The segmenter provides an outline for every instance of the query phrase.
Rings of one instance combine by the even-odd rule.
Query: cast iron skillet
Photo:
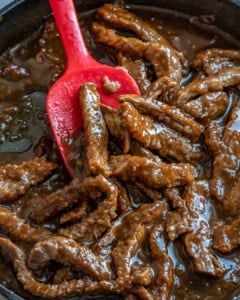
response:
[[[45,18],[50,15],[50,12],[47,0],[0,0],[0,54],[4,52],[7,48],[12,46],[30,35],[35,30],[39,29],[43,23]],[[163,8],[177,11],[188,15],[197,16],[204,14],[213,14],[217,16],[215,25],[219,28],[232,35],[236,39],[240,41],[240,0],[170,0],[134,0],[128,1],[126,0],[125,3],[141,5],[156,6]],[[96,0],[76,0],[75,3],[78,10],[83,11],[96,8],[106,2],[110,2],[112,1]],[[23,298],[19,296],[4,286],[0,284],[0,300],[4,299],[15,300],[23,300]]]

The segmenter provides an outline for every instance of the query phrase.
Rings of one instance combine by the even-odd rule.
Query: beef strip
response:
[[[61,267],[63,268],[59,268],[54,275],[53,282],[53,284],[60,284],[64,282],[65,281],[69,281],[73,279],[74,279],[74,275],[72,271],[71,271],[69,267]]]
[[[125,68],[132,77],[133,77],[137,84],[140,90],[141,94],[145,93],[150,85],[150,80],[148,79],[147,68],[146,64],[143,59],[136,59],[134,60],[130,58],[130,57],[119,52],[117,56],[118,64],[120,66]]]
[[[200,145],[192,143],[190,140],[180,135],[174,130],[162,123],[158,122],[154,120],[150,117],[146,115],[141,114],[136,110],[132,104],[125,102],[119,108],[124,126],[128,129],[132,137],[143,144],[146,147],[152,149],[157,149],[162,156],[174,158],[176,160],[182,162],[188,162],[195,163],[205,159],[206,157]]]
[[[15,212],[13,212],[6,208],[2,207],[0,207],[0,228],[14,240],[26,243],[34,243],[38,241],[50,238],[53,234],[48,230],[43,228],[33,227],[29,224],[23,219],[19,218]]]
[[[70,281],[65,281],[60,284],[48,284],[42,283],[36,280],[32,272],[27,268],[26,264],[26,260],[25,253],[8,239],[6,238],[0,237],[0,251],[4,258],[12,263],[18,280],[21,283],[25,290],[29,291],[31,294],[37,297],[48,298],[53,298],[53,299],[82,294],[83,291],[86,284],[82,279],[78,280],[74,279]]]
[[[57,168],[57,164],[53,162],[49,162],[45,157],[37,157],[18,165],[13,165],[9,164],[0,166],[0,202],[7,202],[15,200],[26,193],[30,188],[30,187],[39,183],[45,179],[51,172]]]
[[[184,185],[194,180],[194,170],[192,166],[188,164],[176,164],[158,163],[155,161],[145,157],[141,157],[128,155],[121,155],[119,156],[112,156],[110,159],[110,165],[112,166],[113,174],[117,177],[124,181],[135,182],[140,182],[147,186],[151,187],[156,189],[166,187],[170,187],[180,185]]]
[[[184,235],[184,241],[186,248],[188,254],[192,259],[194,266],[196,272],[209,275],[215,277],[221,276],[223,271],[221,265],[217,259],[212,252],[211,249],[212,242],[210,232],[209,224],[208,222],[210,217],[209,213],[209,186],[208,182],[204,180],[195,181],[187,187],[183,197],[189,210],[190,218],[190,222],[192,231]]]
[[[54,260],[63,265],[70,267],[75,270],[80,271],[89,275],[95,279],[102,280],[107,279],[111,279],[112,273],[108,266],[106,266],[105,262],[100,260],[91,250],[86,247],[80,245],[73,240],[58,236],[55,236],[47,240],[36,243],[33,248],[32,248],[28,257],[28,266],[33,270],[37,270],[41,269],[46,268],[50,260]]]
[[[233,67],[237,65],[240,65],[240,51],[238,50],[233,50],[213,48],[212,48],[198,52],[192,63],[192,67],[202,70],[209,76],[213,75],[218,73],[224,69]]]
[[[240,142],[240,129],[239,125],[240,117],[240,104],[238,101],[230,113],[228,122],[225,128],[223,134],[221,127],[214,123],[210,123],[207,127],[206,136],[206,142],[212,150],[214,155],[213,168],[211,182],[210,187],[211,193],[214,197],[220,201],[224,201],[224,206],[227,213],[232,214],[236,214],[238,207],[238,201],[236,197],[231,199],[231,210],[228,204],[228,200],[224,200],[224,196],[225,197],[238,173],[239,169],[240,150],[238,146]],[[233,199],[235,199],[236,203],[235,205]]]
[[[109,29],[103,25],[94,21],[92,24],[92,31],[97,42],[105,44],[116,49],[116,50],[128,53],[129,55],[138,56],[146,59],[151,62],[154,68],[157,78],[167,76],[179,85],[182,77],[182,66],[179,58],[176,54],[176,50],[163,43],[155,42],[144,42],[136,38],[126,37],[117,34],[113,29]]]
[[[223,199],[223,208],[224,212],[228,215],[239,215],[240,211],[240,172],[238,172],[237,176],[229,190],[225,195]]]
[[[228,253],[239,246],[240,244],[240,218],[238,218],[230,224],[228,225],[223,225],[215,229],[214,233],[213,234],[213,248],[218,251],[222,253]]]
[[[153,263],[154,267],[154,273],[156,274],[155,279],[156,277],[154,284],[148,289],[151,292],[153,299],[160,299],[165,300],[169,299],[169,297],[174,281],[174,270],[173,263],[167,252],[167,247],[166,238],[164,235],[164,229],[162,225],[156,225],[151,232],[149,239],[150,248],[152,255],[154,259]]]
[[[134,185],[144,193],[144,195],[148,197],[148,198],[154,202],[155,201],[163,200],[162,199],[162,195],[160,191],[156,190],[146,187],[144,184],[137,182],[136,181]]]
[[[110,107],[103,105],[101,105],[101,110],[103,114],[107,127],[112,136],[118,139],[122,145],[123,147],[123,152],[125,153],[129,152],[130,144],[130,136],[128,132],[125,128],[123,128],[121,119],[118,111]]]
[[[180,109],[169,105],[163,102],[154,100],[151,98],[142,97],[137,95],[121,95],[118,99],[122,102],[126,101],[132,104],[141,112],[149,115],[164,123],[184,135],[188,136],[191,140],[198,141],[203,131],[203,127],[193,119],[193,118],[186,114]]]
[[[175,188],[171,189],[166,189],[165,194],[170,201],[175,211],[170,211],[167,216],[166,225],[166,231],[170,240],[174,240],[183,234],[190,231],[191,227],[189,223],[190,219],[190,216],[189,211],[184,200],[179,194],[179,191]]]
[[[88,177],[83,181],[76,179],[72,180],[69,185],[67,185],[62,189],[60,189],[46,196],[40,197],[40,196],[31,199],[31,206],[32,210],[29,216],[30,219],[39,223],[43,222],[50,219],[55,216],[59,213],[66,209],[68,209],[82,201],[85,201],[90,198],[95,197],[94,193],[105,193],[109,192],[109,182],[102,176],[100,175],[96,177]]]
[[[98,7],[96,17],[107,22],[114,26],[133,31],[143,40],[152,42],[157,41],[163,43],[169,44],[167,40],[162,36],[148,23],[137,16],[133,13],[129,11],[111,4],[105,4],[99,8]]]
[[[199,97],[184,104],[181,108],[182,110],[191,115],[195,118],[199,120],[204,121],[211,119],[215,119],[219,117],[226,111],[228,104],[229,100],[227,94],[224,92],[211,92],[213,93],[209,93],[202,95]]]
[[[93,211],[79,222],[61,229],[59,230],[59,234],[64,236],[68,238],[71,238],[79,242],[93,242],[97,240],[105,231],[111,227],[111,221],[114,220],[117,216],[118,193],[118,189],[116,185],[108,181],[104,178],[101,178],[103,182],[99,181],[99,185],[101,183],[104,189],[103,191],[106,192],[106,198],[99,204],[97,209]],[[101,191],[102,186],[98,186],[98,190]]]
[[[100,109],[100,98],[95,85],[92,83],[87,83],[82,85],[80,89],[80,104],[82,111],[85,144],[86,148],[87,157],[90,171],[94,174],[102,174],[106,176],[110,175],[107,161],[108,159],[108,134],[105,122],[102,113]]]
[[[78,221],[87,216],[89,208],[88,205],[89,204],[85,201],[83,201],[80,205],[67,212],[63,213],[60,218],[60,224],[71,223]]]
[[[162,162],[162,160],[159,156],[155,154],[147,148],[143,147],[141,144],[136,141],[132,140],[130,146],[130,154],[135,156],[139,156],[146,157],[150,159],[154,160],[158,163]]]
[[[146,232],[144,224],[132,223],[130,227],[121,232],[121,236],[115,247],[112,252],[113,261],[116,269],[117,281],[117,285],[121,288],[128,289],[132,283],[131,274],[131,261],[132,257],[136,254],[146,236]]]
[[[175,104],[180,107],[192,99],[197,97],[197,96],[206,94],[212,92],[217,92],[221,91],[225,88],[233,86],[236,86],[240,84],[240,67],[234,67],[224,70],[220,71],[218,74],[214,75],[201,79],[191,82],[180,90],[179,89],[178,95],[174,103]]]

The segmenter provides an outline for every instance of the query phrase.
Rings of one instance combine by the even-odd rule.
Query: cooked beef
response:
[[[162,200],[162,196],[161,192],[160,192],[157,190],[146,187],[144,184],[137,182],[135,182],[134,185],[146,195],[149,199],[153,201],[153,202],[156,201]]]
[[[232,184],[232,185],[229,190],[225,195],[223,199],[223,208],[224,212],[228,215],[239,215],[240,209],[240,173],[238,172],[237,176]]]
[[[204,160],[206,157],[200,145],[192,143],[189,139],[183,137],[174,130],[167,126],[163,123],[158,122],[154,120],[150,117],[146,115],[141,114],[136,110],[132,104],[125,102],[119,108],[124,126],[128,129],[132,137],[141,143],[146,147],[152,149],[157,149],[161,156],[170,157],[175,159],[180,162],[188,162],[195,163],[199,161]]]
[[[183,88],[179,90],[178,95],[174,103],[175,104],[180,107],[192,99],[198,96],[206,94],[212,92],[217,92],[221,91],[225,88],[233,86],[236,86],[240,84],[240,67],[232,67],[234,68],[229,68],[225,70],[220,71],[218,74],[214,75],[201,79],[191,82]]]
[[[171,291],[174,281],[174,270],[173,263],[167,252],[167,246],[166,239],[164,235],[164,229],[162,225],[156,225],[153,229],[150,235],[149,241],[150,247],[151,252],[154,259],[153,266],[154,264],[155,281],[149,289],[151,292],[153,299],[161,299],[165,300],[169,299],[169,295]]]
[[[226,111],[228,103],[229,102],[227,94],[224,92],[211,92],[213,93],[209,93],[202,95],[199,97],[184,104],[181,108],[182,110],[191,115],[195,118],[199,120],[203,121],[211,119],[215,119],[219,117]]]
[[[59,230],[59,234],[69,238],[71,238],[79,242],[93,242],[97,240],[105,231],[111,227],[111,221],[115,219],[117,215],[118,193],[118,189],[116,185],[111,183],[104,178],[102,178],[102,183],[99,179],[99,182],[102,186],[97,187],[99,191],[104,191],[106,194],[106,199],[99,203],[98,208],[90,213],[89,215],[84,218],[79,222]]]
[[[192,67],[202,70],[209,76],[213,75],[218,73],[224,69],[233,67],[237,65],[240,65],[240,51],[238,50],[233,50],[213,48],[212,48],[198,52],[192,63]]]
[[[96,177],[89,177],[82,181],[76,179],[72,180],[70,184],[66,186],[62,189],[60,189],[44,197],[38,197],[30,199],[31,203],[32,211],[29,216],[30,219],[40,223],[50,219],[65,209],[70,209],[74,205],[89,198],[95,197],[94,193],[105,193],[109,192],[109,182],[103,177],[100,175]]]
[[[118,99],[122,102],[128,102],[132,104],[142,113],[147,114],[155,118],[159,121],[164,123],[184,135],[188,136],[191,140],[198,141],[203,131],[203,127],[193,119],[193,118],[186,114],[178,108],[169,105],[163,102],[154,100],[150,98],[142,97],[135,95],[121,95]]]
[[[148,23],[144,21],[133,13],[126,10],[122,8],[117,7],[116,5],[109,4],[105,4],[99,8],[98,7],[97,13],[97,17],[105,21],[110,23],[114,26],[133,31],[140,36],[139,37],[145,41],[150,41],[152,42],[157,41],[168,44],[167,40],[162,36]]]
[[[59,268],[56,272],[53,279],[53,284],[60,284],[66,281],[70,281],[70,280],[74,279],[74,275],[72,271],[71,271],[69,267],[61,267],[63,268]]]
[[[123,127],[119,112],[112,108],[104,105],[101,105],[101,110],[103,114],[107,127],[112,136],[118,139],[121,144],[122,144],[123,148],[123,152],[125,153],[129,152],[130,142],[130,137],[128,131],[124,128]]]
[[[132,283],[131,276],[131,268],[130,264],[132,258],[140,247],[146,236],[146,232],[144,224],[139,223],[134,223],[134,221],[131,225],[121,232],[121,236],[115,247],[112,252],[113,262],[116,269],[117,283],[120,288],[128,289]]]
[[[106,176],[110,175],[107,161],[108,159],[108,134],[106,126],[100,107],[100,98],[95,85],[92,83],[87,83],[82,85],[80,89],[80,105],[82,112],[83,123],[84,131],[84,136],[86,148],[87,157],[90,171],[94,174],[102,174]]]
[[[208,128],[207,126],[206,138],[206,142],[210,147],[214,155],[213,168],[210,189],[211,189],[211,193],[217,200],[223,201],[224,197],[230,188],[234,180],[238,173],[239,169],[240,150],[238,146],[240,142],[240,129],[239,125],[240,115],[240,104],[238,101],[230,113],[228,122],[223,133],[220,127],[212,122]],[[231,204],[234,206],[230,209],[226,200],[224,205],[226,205],[226,210],[231,214],[236,214],[236,210],[239,205],[233,205],[233,201]]]
[[[9,164],[0,166],[0,202],[7,202],[15,200],[26,193],[30,188],[30,187],[39,183],[44,180],[47,176],[51,174],[51,172],[57,168],[57,164],[52,162],[47,161],[46,157],[37,157],[18,165],[13,165]]]
[[[179,85],[182,77],[182,66],[179,58],[176,54],[176,50],[169,46],[163,43],[155,42],[144,42],[136,38],[130,37],[125,37],[117,34],[113,29],[109,29],[103,25],[97,22],[93,22],[92,27],[92,31],[94,35],[97,42],[105,44],[114,48],[119,51],[125,52],[131,55],[136,56],[147,59],[153,65],[157,78],[167,76],[178,83]]]
[[[162,160],[159,156],[155,154],[147,148],[143,147],[141,144],[136,141],[132,140],[131,142],[130,149],[130,154],[136,156],[140,156],[148,158],[154,160],[158,163],[162,162]]]
[[[35,244],[31,250],[28,259],[28,264],[31,270],[37,270],[46,268],[50,260],[54,260],[63,265],[68,266],[75,270],[80,271],[87,274],[96,279],[100,280],[109,279],[112,277],[112,273],[108,266],[105,265],[104,261],[102,261],[97,257],[94,254],[91,250],[86,247],[80,245],[73,240],[58,236],[55,236],[49,239]]]
[[[240,244],[240,218],[238,218],[230,224],[228,225],[223,225],[216,228],[213,234],[213,248],[218,251],[222,253],[228,253],[239,246]]]
[[[178,190],[177,191],[174,187],[173,189],[166,189],[165,194],[171,202],[172,205],[175,210],[176,211],[170,211],[167,216],[166,225],[166,231],[170,240],[174,240],[183,234],[190,231],[191,227],[189,223],[190,221],[190,214],[185,202],[185,200],[180,197]]]
[[[87,216],[89,208],[87,202],[85,201],[83,201],[80,205],[67,212],[63,213],[60,218],[60,224],[71,223],[78,221]]]
[[[28,291],[35,296],[45,298],[62,298],[67,296],[71,296],[81,294],[84,290],[85,285],[88,285],[81,279],[78,280],[74,279],[70,281],[65,281],[60,284],[45,284],[37,281],[31,271],[27,268],[26,264],[26,260],[25,253],[8,239],[6,238],[0,237],[0,251],[3,256],[13,264],[14,269],[16,273],[17,278],[24,288],[24,289]]]
[[[134,79],[138,85],[138,86],[140,90],[141,94],[145,93],[150,85],[150,80],[148,79],[147,68],[146,64],[143,59],[132,59],[129,57],[119,52],[117,56],[118,64],[120,66],[126,69],[128,72]]]
[[[2,207],[0,207],[0,227],[3,232],[10,236],[14,240],[26,243],[35,243],[42,240],[50,238],[53,234],[48,230],[43,228],[33,227],[23,219],[19,218],[15,212],[13,212],[6,208]]]
[[[162,76],[164,77],[161,77],[152,82],[150,86],[148,87],[147,91],[143,94],[145,98],[159,99],[161,96],[161,99],[164,99],[164,101],[168,101],[170,97],[168,96],[174,96],[179,88],[178,84],[173,80],[166,76]]]
[[[141,157],[128,155],[122,155],[118,156],[112,156],[110,159],[110,164],[112,168],[114,175],[124,181],[136,182],[134,181],[140,182],[148,186],[156,189],[166,187],[170,187],[180,185],[184,185],[194,180],[194,171],[193,167],[189,164],[174,164],[158,163],[155,161],[145,157]]]

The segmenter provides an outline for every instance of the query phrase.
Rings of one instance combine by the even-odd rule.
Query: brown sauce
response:
[[[2,55],[0,59],[0,164],[15,163],[20,163],[36,156],[40,152],[47,153],[48,158],[61,163],[56,148],[52,140],[45,108],[45,99],[47,91],[51,85],[58,77],[64,69],[64,54],[56,31],[52,29],[52,22],[48,21],[49,31],[35,33],[32,38],[17,45]],[[239,248],[226,255],[215,254],[223,268],[225,274],[219,279],[215,279],[196,273],[183,245],[181,239],[168,243],[168,252],[174,264],[175,272],[174,285],[169,299],[231,299],[240,295],[239,283],[240,279],[240,252]],[[211,47],[231,49],[237,48],[237,44],[226,35],[210,26],[193,24],[194,19],[163,10],[156,11],[151,9],[142,11],[140,7],[133,7],[134,11],[144,19],[149,20],[160,33],[165,37],[181,52],[190,60],[199,50]],[[25,195],[11,205],[18,212],[19,216],[27,218],[31,209],[28,205],[28,200],[38,194],[47,194],[68,183],[70,179],[63,166],[53,176],[43,183],[34,187]],[[93,11],[79,16],[84,29],[84,34],[87,44],[95,58],[101,62],[114,65],[116,62],[113,50],[95,43],[89,29],[92,19]],[[0,264],[0,281],[8,287],[21,295],[26,299],[36,299],[22,290],[10,269],[1,259]],[[1,72],[7,65],[19,65],[31,74],[18,81],[13,81],[3,76]],[[217,222],[223,217],[221,212],[220,205],[217,201],[212,200],[207,205],[207,217],[210,222]],[[129,185],[128,187],[133,207],[137,207],[144,199],[143,195]],[[83,296],[77,299],[118,299],[118,296]],[[228,110],[231,108],[232,104],[239,100],[239,96],[233,91],[231,95],[231,99]],[[58,227],[58,220],[45,223],[45,227],[53,229]],[[209,167],[207,163],[203,169],[203,176],[207,177]],[[187,83],[193,74],[189,74],[182,80]],[[139,253],[133,259],[142,263]],[[224,124],[225,120],[224,114],[218,121]],[[35,61],[36,56],[41,63]],[[42,281],[48,280],[43,276]]]

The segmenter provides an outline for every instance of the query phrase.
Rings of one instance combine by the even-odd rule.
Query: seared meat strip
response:
[[[51,172],[57,168],[57,164],[53,162],[49,162],[45,157],[37,157],[18,165],[13,165],[9,164],[0,166],[0,202],[6,202],[15,200],[19,197],[25,194],[30,188],[30,187],[39,183],[45,179]]]
[[[211,238],[209,224],[208,226],[210,215],[209,190],[209,185],[207,181],[203,180],[194,181],[186,187],[182,200],[179,200],[179,196],[174,196],[178,203],[185,202],[185,208],[183,204],[184,212],[187,208],[188,212],[183,214],[188,218],[187,222],[183,222],[182,217],[182,210],[175,211],[176,215],[179,211],[179,218],[175,218],[175,222],[181,222],[173,227],[168,226],[173,222],[168,223],[167,227],[169,238],[173,239],[177,237],[180,233],[184,233],[184,241],[187,253],[191,257],[196,272],[216,277],[221,276],[223,271],[220,263],[211,251]],[[179,230],[183,227],[184,231]],[[175,228],[176,233],[173,232]]]
[[[94,193],[109,193],[109,182],[102,176],[100,175],[96,177],[89,177],[82,181],[75,179],[71,181],[69,185],[66,186],[62,189],[60,189],[44,197],[38,197],[30,199],[31,203],[32,211],[29,217],[30,219],[40,223],[50,219],[65,209],[70,208],[74,205],[82,201],[85,201],[90,198],[95,197]]]
[[[123,126],[121,118],[118,111],[110,107],[103,105],[101,105],[101,110],[103,114],[107,127],[112,136],[118,139],[122,145],[123,147],[123,152],[125,153],[129,152],[130,144],[130,137],[129,133]]]
[[[125,68],[128,72],[134,79],[138,85],[139,88],[141,93],[142,94],[146,92],[151,83],[149,79],[148,80],[147,68],[146,63],[141,59],[136,59],[134,60],[127,56],[122,54],[120,51],[117,56],[118,64],[120,66]]]
[[[217,92],[221,91],[225,88],[233,86],[236,86],[240,84],[240,67],[232,67],[234,68],[229,68],[225,70],[220,71],[218,74],[214,75],[201,79],[191,82],[183,88],[179,90],[178,95],[174,103],[175,104],[180,107],[192,99],[200,95],[206,94],[212,92]]]
[[[152,188],[159,189],[157,188],[169,187],[187,184],[194,180],[194,170],[192,166],[188,164],[174,164],[158,163],[155,161],[145,157],[134,156],[128,155],[122,155],[118,156],[112,156],[110,159],[110,164],[112,168],[114,175],[124,181],[135,182],[140,182]]]
[[[172,188],[174,189],[166,189],[165,194],[171,202],[173,207],[176,211],[170,211],[167,216],[166,225],[166,231],[170,240],[174,240],[180,236],[180,235],[190,231],[191,227],[189,223],[190,221],[190,216],[189,211],[184,200],[180,197],[179,192],[176,188]]]
[[[158,122],[154,120],[148,116],[141,114],[136,110],[132,104],[125,102],[119,108],[122,119],[124,125],[129,131],[133,138],[142,143],[146,147],[153,149],[157,149],[161,155],[167,157],[171,157],[181,162],[188,162],[195,163],[205,159],[206,156],[199,144],[194,144],[188,139],[179,135],[178,133],[164,124]]]
[[[86,148],[87,157],[90,171],[95,174],[102,174],[108,177],[109,173],[107,159],[108,161],[108,134],[105,122],[102,113],[100,109],[100,98],[95,85],[92,83],[87,83],[82,85],[80,89],[80,104],[82,111],[83,122],[84,132],[84,136]]]
[[[237,175],[239,170],[240,150],[239,146],[240,140],[240,129],[239,125],[240,119],[240,102],[237,102],[230,113],[230,117],[223,133],[221,127],[212,122],[207,128],[206,133],[206,142],[210,147],[213,152],[214,156],[213,168],[210,189],[213,196],[217,199],[224,202],[224,209],[226,209],[226,212],[233,215],[237,213],[239,199],[231,197],[231,209],[228,203],[228,199],[224,200],[225,195],[229,190],[233,182]],[[236,202],[234,205],[234,200]]]
[[[161,77],[166,76],[173,80],[179,85],[182,78],[182,66],[179,58],[176,54],[176,50],[163,43],[153,42],[144,42],[136,38],[133,38],[121,36],[115,33],[115,31],[104,26],[99,23],[93,22],[92,26],[92,30],[94,34],[95,38],[97,42],[105,44],[114,48],[119,51],[125,52],[129,54],[129,55],[138,56],[142,58],[146,58],[153,65],[157,78]]]
[[[226,110],[229,100],[227,94],[223,92],[211,92],[213,93],[208,93],[201,96],[184,104],[181,108],[182,110],[191,115],[195,118],[203,121],[211,119],[215,119],[222,115]]]
[[[128,102],[132,104],[142,113],[147,114],[168,125],[177,131],[187,136],[194,141],[199,140],[200,136],[203,131],[203,127],[193,119],[193,118],[186,114],[178,108],[169,105],[163,102],[155,100],[151,98],[141,97],[137,95],[122,95],[119,97],[119,101],[124,102]]]
[[[25,253],[8,239],[0,237],[0,251],[4,258],[12,263],[18,280],[23,285],[24,289],[28,291],[32,294],[38,297],[49,298],[61,298],[74,295],[80,294],[84,291],[85,283],[83,280],[77,280],[65,281],[60,284],[45,284],[37,281],[34,276],[32,272],[27,268],[26,264],[26,260]]]
[[[235,179],[235,180],[229,190],[225,195],[223,199],[223,209],[226,214],[231,215],[239,215],[240,211],[240,172],[238,172],[237,176]]]
[[[198,52],[196,56],[192,63],[193,67],[204,71],[208,76],[213,75],[218,73],[224,69],[233,67],[237,65],[240,65],[240,51],[238,50],[233,50],[213,48],[212,48]]]
[[[145,41],[149,41],[153,42],[156,41],[164,43],[169,44],[167,40],[162,36],[148,23],[144,21],[133,13],[129,11],[112,4],[105,4],[99,8],[98,8],[96,16],[101,19],[117,27],[125,29],[134,31],[141,39]]]
[[[64,236],[68,238],[71,238],[79,242],[93,242],[97,240],[105,231],[111,227],[111,221],[117,217],[118,192],[118,189],[116,185],[111,183],[104,178],[102,178],[102,182],[103,190],[106,194],[106,198],[99,204],[97,209],[92,212],[87,216],[81,220],[81,222],[66,227],[59,230],[59,234]],[[102,186],[98,186],[98,190],[101,191]]]
[[[219,227],[214,231],[213,238],[213,248],[218,251],[222,253],[228,253],[239,246],[240,244],[240,218],[238,218],[230,224],[228,225],[223,225]]]
[[[87,216],[89,208],[88,205],[89,204],[85,201],[83,201],[80,205],[70,211],[63,213],[60,218],[60,224],[71,223],[78,221]]]
[[[73,240],[58,236],[53,237],[44,241],[36,243],[30,252],[28,259],[28,264],[31,270],[37,270],[46,268],[50,260],[54,260],[61,264],[68,266],[75,270],[80,271],[89,275],[98,280],[109,279],[112,277],[112,273],[109,268],[109,266],[106,266],[105,262],[100,260],[91,250],[86,247],[80,245]]]
[[[0,228],[10,236],[14,240],[26,243],[35,243],[38,241],[42,240],[47,239],[52,236],[52,233],[46,229],[42,228],[33,227],[29,224],[23,219],[19,218],[15,212],[13,212],[6,208],[0,207]]]
[[[153,296],[153,299],[160,299],[165,300],[169,299],[169,295],[171,291],[174,281],[174,272],[173,263],[167,252],[167,248],[166,239],[164,236],[164,229],[162,225],[156,225],[153,229],[150,235],[149,241],[150,247],[151,252],[154,259],[153,265],[155,269],[154,272],[156,275],[155,283],[149,288],[148,288]]]

